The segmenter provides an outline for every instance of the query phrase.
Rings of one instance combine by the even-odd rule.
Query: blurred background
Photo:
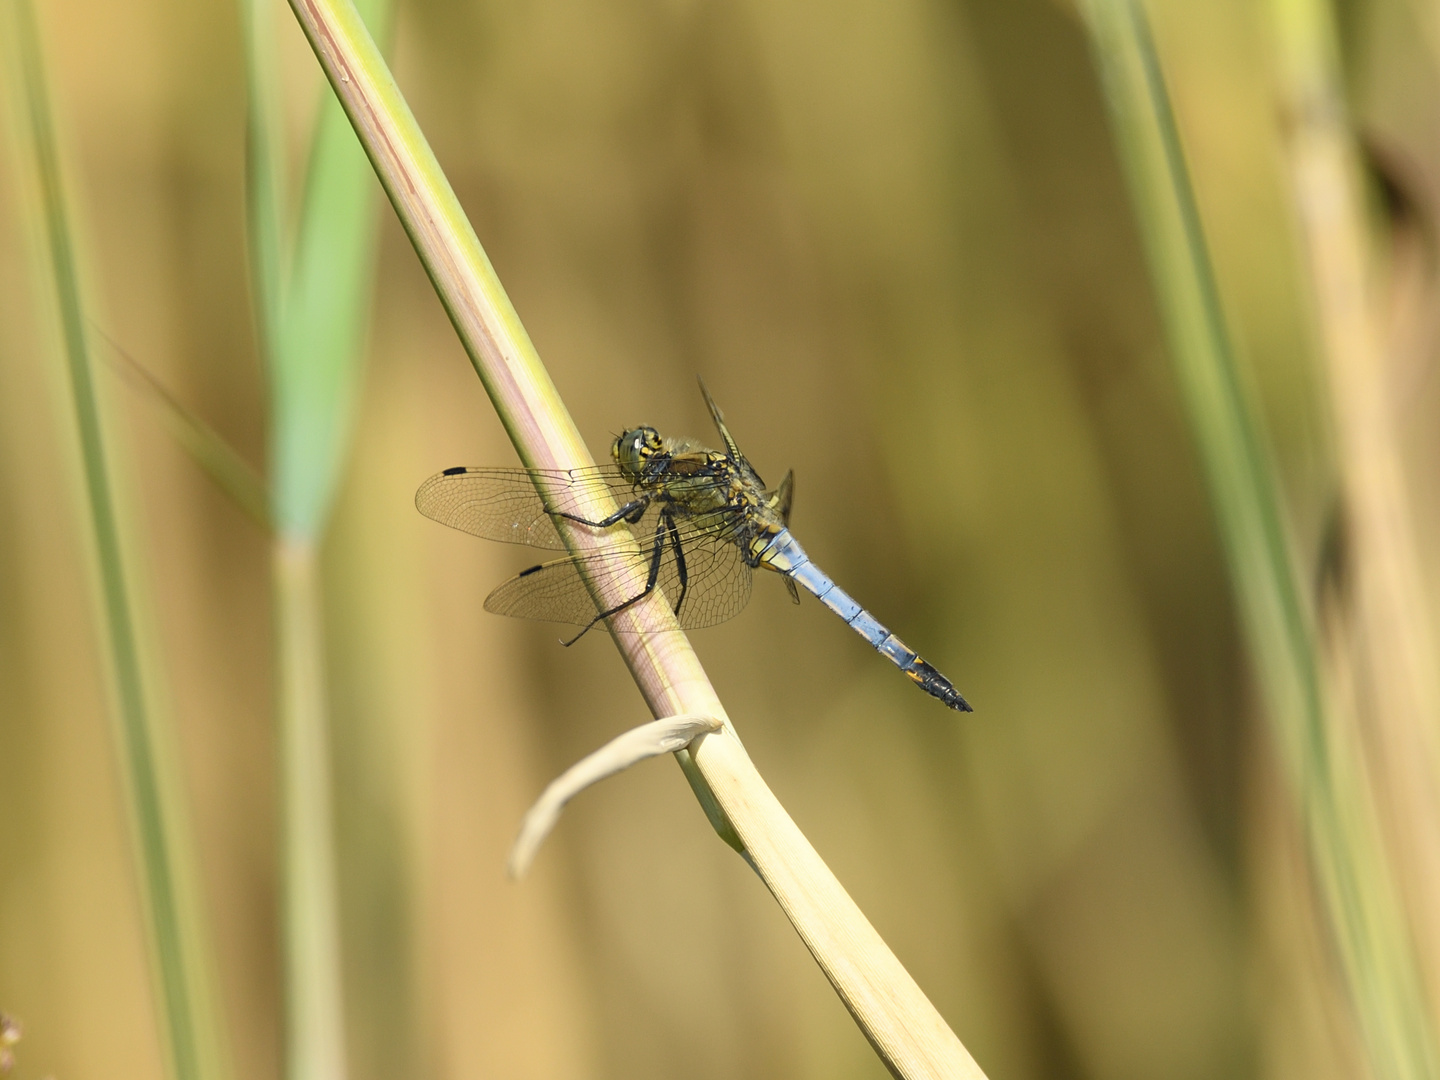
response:
[[[795,532],[821,567],[957,683],[977,712],[957,717],[915,691],[828,612],[763,576],[745,614],[692,640],[763,776],[991,1078],[1369,1077],[1317,906],[1300,825],[1264,720],[1223,554],[1082,18],[1053,0],[675,0],[638,2],[403,0],[393,16],[396,75],[593,454],[636,423],[712,439],[694,376],[704,375],[743,449],[770,482],[796,470]],[[390,207],[376,200],[381,239],[362,399],[322,559],[347,1040],[354,1078],[865,1078],[886,1073],[758,879],[714,835],[673,763],[651,762],[578,798],[523,883],[505,879],[504,856],[527,804],[564,766],[648,715],[605,635],[560,648],[560,628],[488,616],[482,597],[534,556],[445,529],[414,511],[414,488],[443,467],[518,462]],[[16,1079],[161,1076],[164,1058],[111,720],[78,464],[33,213],[15,167],[0,174],[0,1008],[25,1022]],[[245,88],[239,14],[224,0],[46,0],[38,9],[93,320],[259,469],[266,461],[267,392],[246,271]],[[224,1023],[237,1077],[279,1077],[282,1058],[270,541],[168,435],[153,399],[99,364],[156,696],[175,733]],[[1162,0],[1150,9],[1242,371],[1255,392],[1297,548],[1320,562],[1338,496],[1318,334],[1288,180],[1270,9],[1236,0]],[[1371,226],[1386,258],[1402,250],[1409,317],[1398,424],[1429,608],[1434,606],[1440,394],[1429,340],[1431,208],[1440,189],[1440,92],[1429,11],[1407,0],[1347,0],[1338,10],[1347,91],[1372,175]],[[303,155],[322,81],[288,10],[278,4],[293,170]]]

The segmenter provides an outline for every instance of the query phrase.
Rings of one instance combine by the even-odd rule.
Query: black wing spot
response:
[[[522,577],[528,576],[543,569],[543,564],[533,566],[521,571],[517,576]]]
[[[462,474],[468,471],[468,467],[452,467],[444,470],[441,475],[448,476]]]

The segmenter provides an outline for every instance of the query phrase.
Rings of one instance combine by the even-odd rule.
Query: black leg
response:
[[[646,597],[655,590],[663,557],[666,535],[666,523],[663,517],[657,524],[655,544],[651,556],[646,587],[641,592],[606,611],[601,612],[593,619],[575,636],[561,644],[567,647],[575,643],[600,621],[624,610]]]
[[[626,504],[614,513],[599,521],[591,521],[580,516],[561,511],[553,511],[557,516],[594,528],[608,528],[623,520],[632,524],[639,521],[650,501],[650,496],[644,496]]]
[[[675,556],[677,573],[680,586],[679,595],[673,604],[673,610],[678,620],[681,607],[684,601],[688,587],[688,569],[684,552],[673,514],[667,511],[662,517],[662,521],[668,528],[670,543]]]

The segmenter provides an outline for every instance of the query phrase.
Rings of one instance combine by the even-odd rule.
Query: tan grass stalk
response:
[[[1381,839],[1374,799],[1359,759],[1360,742],[1348,703],[1349,664],[1323,663],[1316,623],[1316,598],[1304,586],[1315,578],[1293,548],[1276,475],[1242,369],[1234,355],[1194,191],[1144,6],[1137,0],[1085,0],[1084,11],[1141,227],[1179,381],[1205,471],[1248,642],[1265,700],[1265,712],[1307,843],[1310,872],[1373,1074],[1382,1080],[1417,1080],[1437,1074],[1436,1041],[1400,900],[1397,869]]]
[[[1356,704],[1371,775],[1432,1003],[1440,1005],[1440,689],[1437,685],[1435,643],[1401,461],[1397,369],[1385,329],[1355,140],[1347,121],[1329,6],[1310,0],[1274,0],[1288,160],[1329,391],[1340,479],[1340,602],[1328,613],[1335,647],[1347,650],[1356,676]]]

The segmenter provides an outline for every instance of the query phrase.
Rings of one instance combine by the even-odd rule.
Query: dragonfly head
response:
[[[616,439],[612,449],[612,455],[616,464],[632,480],[638,479],[645,471],[648,460],[663,449],[663,441],[658,431],[651,427],[643,426],[625,432]]]

